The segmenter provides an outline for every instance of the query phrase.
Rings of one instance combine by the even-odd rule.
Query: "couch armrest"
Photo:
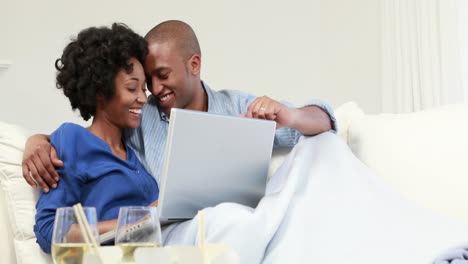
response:
[[[0,248],[0,254],[2,261],[0,262],[7,264],[16,264],[16,259],[13,241],[13,236],[10,223],[9,223],[7,206],[5,199],[5,194],[2,187],[0,189],[0,234],[2,234],[0,237],[0,245],[2,245]]]

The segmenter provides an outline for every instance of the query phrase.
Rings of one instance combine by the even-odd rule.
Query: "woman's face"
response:
[[[140,127],[142,107],[147,102],[145,76],[142,64],[134,58],[129,59],[129,64],[133,64],[133,72],[127,73],[123,68],[118,72],[115,78],[115,93],[112,99],[103,103],[102,114],[108,121],[120,128],[135,128]]]

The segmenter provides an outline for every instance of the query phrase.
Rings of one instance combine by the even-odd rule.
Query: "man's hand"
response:
[[[63,166],[63,162],[58,157],[56,151],[48,141],[48,136],[42,135],[35,135],[30,137],[26,143],[22,164],[23,176],[30,186],[36,187],[38,185],[42,188],[44,192],[48,192],[49,188],[56,188],[59,176],[55,168]]]
[[[255,99],[249,106],[246,113],[242,115],[246,117],[253,118],[263,119],[275,121],[277,125],[277,128],[287,127],[291,127],[291,123],[293,125],[296,114],[297,108],[290,108],[284,105],[277,101],[266,96],[262,96]]]
[[[331,129],[331,120],[328,114],[318,106],[308,106],[301,108],[291,108],[281,103],[266,96],[262,96],[255,99],[249,106],[246,113],[240,116],[246,117],[270,120],[275,121],[277,125],[276,128],[288,127],[297,130],[306,136],[316,135]]]

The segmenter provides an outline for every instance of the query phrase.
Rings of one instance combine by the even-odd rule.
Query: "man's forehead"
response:
[[[148,47],[149,52],[145,60],[145,66],[153,68],[160,67],[160,65],[167,64],[167,61],[170,56],[169,55],[169,49],[168,51],[166,47],[161,46],[158,44],[153,44],[148,46]]]
[[[173,51],[174,49],[174,45],[168,42],[161,42],[163,43],[158,42],[154,42],[149,44],[148,45],[149,54],[160,56],[163,56]]]
[[[145,74],[150,75],[154,75],[161,74],[161,72],[165,71],[169,71],[171,70],[171,66],[169,62],[165,60],[160,59],[160,58],[148,56],[147,59],[147,62],[144,68]],[[148,60],[152,60],[150,61],[148,61]]]
[[[148,45],[149,54],[147,55],[145,66],[150,69],[144,69],[154,73],[155,71],[170,70],[178,64],[184,61],[181,53],[177,52],[177,48],[176,43],[167,41],[168,42],[155,42]]]

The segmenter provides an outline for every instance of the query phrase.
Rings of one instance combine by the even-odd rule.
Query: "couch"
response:
[[[386,114],[370,115],[363,112],[356,103],[351,102],[338,107],[335,111],[338,121],[339,131],[338,135],[343,139],[358,158],[410,203],[414,203],[468,226],[468,199],[464,190],[468,185],[468,105],[450,105],[415,113],[401,114]],[[0,232],[2,263],[51,263],[50,257],[41,252],[35,241],[33,226],[37,191],[29,187],[23,179],[21,172],[22,149],[29,132],[17,125],[0,122]],[[283,150],[273,155],[270,172],[275,172],[288,152]]]

